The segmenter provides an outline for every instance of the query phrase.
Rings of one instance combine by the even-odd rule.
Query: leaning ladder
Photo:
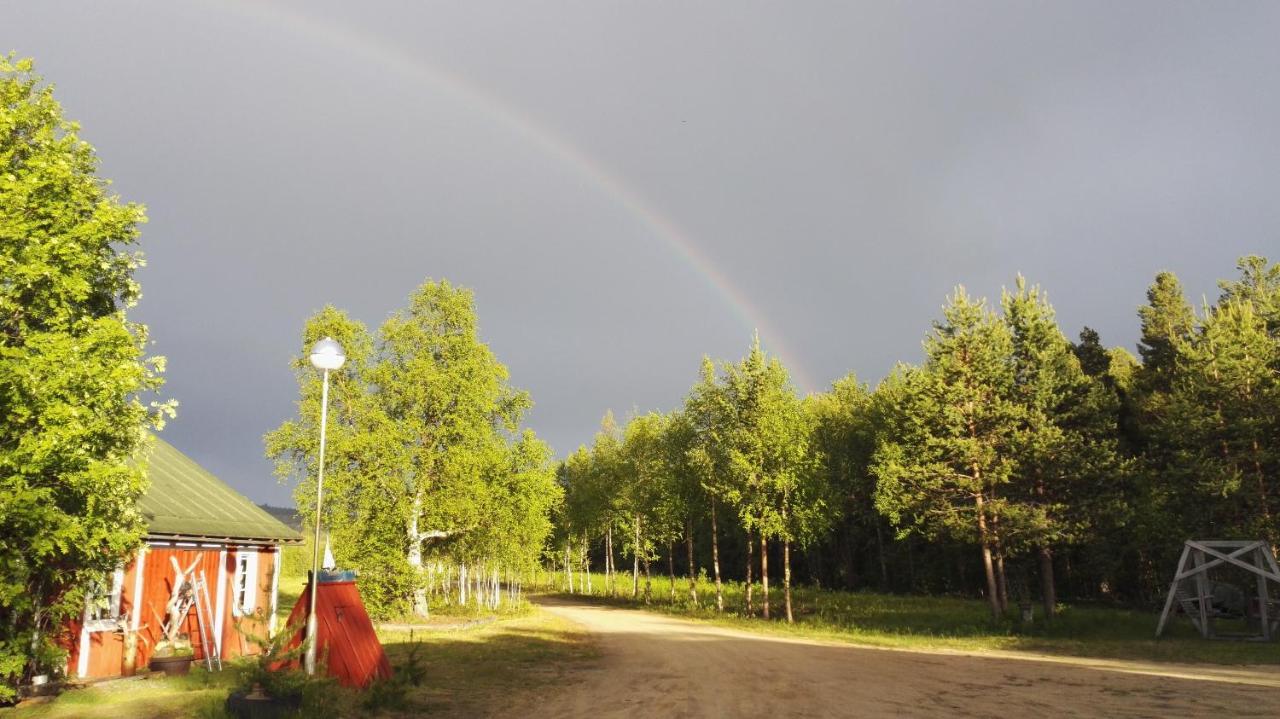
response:
[[[208,614],[209,618],[208,622],[216,627],[210,607],[210,602],[205,574],[202,568],[198,578],[193,577],[193,593],[195,601],[198,625],[200,632],[202,651],[204,655],[207,669],[212,671],[216,663],[218,671],[222,670],[220,643],[217,637],[213,637],[214,651],[210,652],[210,644],[205,616]]]

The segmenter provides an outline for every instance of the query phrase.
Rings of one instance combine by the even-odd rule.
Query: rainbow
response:
[[[594,188],[647,228],[676,258],[701,278],[742,326],[767,338],[763,343],[789,367],[796,383],[803,392],[818,389],[796,354],[788,348],[782,334],[773,328],[745,291],[738,288],[730,280],[680,226],[623,179],[564,136],[534,119],[519,108],[461,76],[424,60],[375,36],[320,17],[249,0],[234,0],[209,4],[213,7],[224,9],[232,7],[240,14],[264,24],[286,27],[315,41],[358,54],[367,59],[402,75],[446,92],[585,179]]]

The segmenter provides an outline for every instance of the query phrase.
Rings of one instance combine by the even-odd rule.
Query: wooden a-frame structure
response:
[[[1160,637],[1173,610],[1176,600],[1201,635],[1206,638],[1214,637],[1212,621],[1214,615],[1212,593],[1207,571],[1220,566],[1231,565],[1245,570],[1256,577],[1256,595],[1260,634],[1256,638],[1271,642],[1280,628],[1280,616],[1273,616],[1267,581],[1280,583],[1280,567],[1269,544],[1259,540],[1186,540],[1156,631],[1156,638]]]

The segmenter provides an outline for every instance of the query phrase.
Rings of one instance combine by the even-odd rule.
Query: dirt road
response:
[[[601,659],[557,687],[545,687],[536,705],[519,707],[512,715],[522,717],[826,717],[938,716],[1055,718],[1060,717],[1280,717],[1280,671],[1138,664],[1129,662],[1043,661],[862,648],[830,643],[761,636],[644,612],[549,601],[543,608],[588,628],[600,639]],[[1213,675],[1213,681],[1185,678],[1203,672]]]

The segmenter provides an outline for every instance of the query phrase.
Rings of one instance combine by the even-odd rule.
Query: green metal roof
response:
[[[302,540],[300,534],[283,524],[159,437],[153,437],[152,451],[147,462],[147,475],[150,485],[138,504],[148,527],[148,534],[172,536],[193,539],[228,539],[294,543]]]

